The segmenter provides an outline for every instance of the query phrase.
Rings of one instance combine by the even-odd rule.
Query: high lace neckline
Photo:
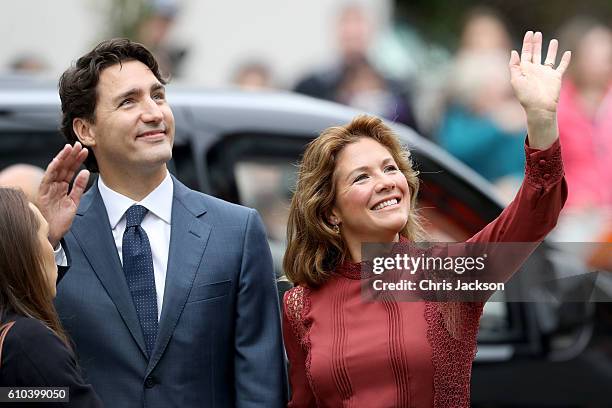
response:
[[[350,279],[358,280],[362,278],[362,267],[364,264],[364,262],[357,262],[345,261],[337,266],[335,272],[340,275]]]
[[[368,278],[373,276],[372,267],[364,268],[368,263],[368,261],[357,262],[353,262],[349,260],[345,260],[342,264],[341,262],[336,268],[334,272],[340,275],[349,279],[358,280],[364,278]],[[395,245],[392,251],[393,253],[396,249],[397,244],[405,244],[409,242],[409,239],[401,235],[398,242],[394,243]]]

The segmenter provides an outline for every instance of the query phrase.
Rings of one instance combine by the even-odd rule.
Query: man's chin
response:
[[[152,146],[151,148],[144,152],[142,158],[143,162],[147,162],[153,164],[164,164],[172,159],[172,150],[171,146],[165,145],[159,145],[157,146]]]
[[[172,154],[159,152],[158,154],[147,154],[146,157],[142,157],[138,159],[133,160],[131,165],[135,170],[138,169],[147,173],[154,173],[160,170],[161,167],[165,168],[167,164],[172,158]]]

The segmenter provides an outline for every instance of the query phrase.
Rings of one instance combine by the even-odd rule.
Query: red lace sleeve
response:
[[[560,212],[567,197],[567,185],[564,178],[560,144],[558,140],[546,150],[538,150],[525,146],[526,161],[525,178],[521,187],[512,203],[493,221],[466,242],[471,243],[508,242],[534,242],[533,247],[525,246],[523,259],[514,259],[503,266],[508,269],[499,274],[507,281],[540,242],[556,224]],[[454,303],[440,306],[443,325],[455,339],[471,338],[475,337],[484,302],[464,303]]]
[[[425,318],[428,324],[427,337],[432,349],[432,363],[434,367],[434,408],[470,408],[470,381],[472,365],[476,352],[476,341],[480,316],[482,312],[482,303],[441,303],[427,302],[425,306]]]
[[[302,314],[304,307],[304,288],[299,286],[286,292],[284,296],[283,321],[283,335],[287,354],[289,361],[289,376],[291,391],[291,398],[287,406],[293,408],[306,407],[316,407],[315,397],[311,390],[307,375],[306,366],[307,355],[303,344],[304,332],[302,321]]]
[[[526,161],[525,178],[516,196],[510,205],[493,221],[466,242],[540,242],[555,226],[560,212],[567,198],[568,189],[565,181],[559,139],[546,150],[538,150],[525,146]]]

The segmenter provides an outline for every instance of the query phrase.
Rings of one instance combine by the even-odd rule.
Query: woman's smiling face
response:
[[[333,178],[336,184],[335,204],[328,221],[332,224],[339,224],[342,236],[349,246],[360,245],[361,242],[389,242],[397,240],[398,234],[407,223],[410,209],[410,190],[405,176],[399,169],[392,155],[386,147],[369,137],[362,137],[357,141],[346,146],[339,153]]]

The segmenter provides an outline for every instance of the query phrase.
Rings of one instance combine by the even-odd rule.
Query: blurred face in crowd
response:
[[[30,202],[37,203],[38,195],[38,188],[44,176],[44,170],[35,166],[27,164],[17,164],[6,167],[0,172],[0,187],[11,187],[21,189],[26,195]]]
[[[240,70],[234,78],[233,82],[242,89],[249,90],[260,90],[272,87],[271,86],[271,81],[269,73],[265,67],[252,65],[254,66],[246,66]]]
[[[489,51],[499,49],[505,50],[510,48],[511,44],[509,36],[504,26],[501,21],[497,20],[494,16],[482,15],[473,18],[469,20],[464,29],[462,36],[462,48],[474,51]]]
[[[612,31],[602,26],[598,26],[589,31],[579,43],[579,49],[577,55],[580,57],[574,62],[576,74],[580,77],[580,82],[583,84],[598,87],[607,87],[612,79]]]
[[[399,169],[388,149],[370,137],[362,137],[356,142],[348,145],[339,153],[334,174],[336,189],[335,203],[330,221],[333,225],[335,219],[339,222],[341,233],[346,242],[358,245],[362,242],[390,242],[398,239],[398,234],[407,223],[410,209],[410,193],[407,181],[404,175]]]
[[[40,247],[43,272],[48,283],[51,292],[54,298],[56,294],[56,287],[58,274],[57,271],[57,267],[55,262],[54,251],[48,239],[49,226],[46,220],[42,215],[36,206],[31,203],[29,205],[34,213],[38,221],[39,226],[37,235]]]
[[[343,58],[348,59],[359,58],[366,55],[369,46],[372,33],[372,25],[369,19],[366,15],[364,11],[357,7],[349,7],[341,13],[337,26],[337,33],[340,50]]]
[[[92,147],[101,173],[113,174],[134,172],[143,173],[150,173],[165,169],[165,163],[171,158],[175,127],[173,114],[166,100],[165,89],[148,67],[141,62],[133,60],[110,66],[101,72],[96,90],[97,94],[94,123],[88,125],[85,134],[87,139],[85,144]]]

